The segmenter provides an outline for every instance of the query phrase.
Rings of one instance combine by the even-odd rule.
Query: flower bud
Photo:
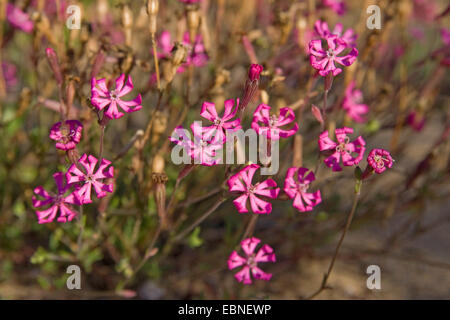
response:
[[[46,50],[46,55],[49,62],[51,68],[53,72],[58,85],[62,85],[63,79],[61,70],[60,66],[56,52],[52,48],[48,47]]]
[[[248,72],[248,76],[250,81],[258,81],[260,77],[262,70],[263,72],[263,68],[261,65],[257,64],[252,64],[249,69]]]

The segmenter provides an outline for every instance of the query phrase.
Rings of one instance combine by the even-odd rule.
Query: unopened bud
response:
[[[160,225],[163,230],[167,228],[168,222],[165,205],[166,201],[166,185],[168,178],[165,173],[160,173],[152,172],[152,180],[154,184],[154,194],[157,210],[158,215],[160,219]]]
[[[316,120],[322,125],[324,124],[324,120],[322,116],[322,114],[319,108],[313,104],[311,108],[311,111]]]
[[[262,66],[258,64],[252,64],[249,69],[248,72],[248,76],[250,81],[256,81],[260,79],[261,72],[263,71],[263,66]]]
[[[53,72],[58,85],[62,85],[63,79],[61,70],[58,58],[56,53],[53,48],[48,47],[46,50],[47,59],[48,59],[50,66]]]

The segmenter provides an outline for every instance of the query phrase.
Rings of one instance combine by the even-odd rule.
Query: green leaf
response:
[[[200,227],[196,227],[189,237],[188,240],[188,244],[191,248],[195,248],[198,247],[202,245],[204,241],[199,237],[200,229]]]

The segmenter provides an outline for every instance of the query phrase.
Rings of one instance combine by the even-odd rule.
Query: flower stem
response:
[[[314,298],[319,295],[322,291],[326,289],[331,289],[327,286],[327,282],[330,276],[332,271],[339,252],[346,234],[350,226],[355,213],[357,205],[359,200],[362,181],[357,179],[355,187],[355,193],[351,210],[347,218],[346,224],[340,239],[335,250],[335,251],[327,272],[324,276],[320,288],[306,299],[310,300]]]
[[[156,35],[152,34],[152,40],[151,38],[152,44],[153,53],[155,69],[157,80],[157,87],[159,91],[161,91],[160,74],[159,69],[159,65],[158,60],[156,43],[155,36]]]
[[[259,214],[253,214],[249,221],[249,222],[245,231],[241,239],[241,242],[250,236],[252,236],[254,231]]]
[[[100,141],[99,154],[99,159],[102,159],[103,151],[104,137],[105,129],[105,125],[101,125]]]
[[[225,202],[226,198],[220,196],[217,200],[210,209],[209,209],[203,214],[193,223],[188,227],[185,229],[173,239],[172,243],[177,242],[181,240],[194,229],[210,215],[224,202]]]

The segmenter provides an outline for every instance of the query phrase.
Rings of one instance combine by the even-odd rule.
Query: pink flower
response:
[[[231,119],[235,117],[239,106],[239,99],[236,99],[236,108],[234,108],[234,99],[229,99],[224,102],[225,109],[222,117],[218,116],[214,103],[206,102],[203,103],[202,108],[200,114],[203,118],[207,119],[214,123],[212,126],[207,127],[203,127],[202,130],[205,134],[204,133],[204,138],[209,138],[213,137],[219,141],[223,143],[226,141],[226,134],[227,130],[235,131],[242,128],[240,125],[240,120],[241,119],[237,118],[231,121]]]
[[[273,274],[266,273],[259,268],[258,267],[258,263],[271,262],[275,262],[276,258],[273,249],[267,244],[263,245],[255,255],[255,250],[260,241],[258,238],[253,237],[245,239],[241,242],[241,246],[246,256],[245,258],[240,256],[236,251],[232,252],[228,260],[228,266],[229,270],[242,266],[244,267],[234,275],[237,281],[247,285],[252,283],[250,271],[255,279],[270,280]]]
[[[102,110],[106,107],[108,108],[104,114],[111,119],[120,119],[124,114],[118,110],[118,105],[123,110],[128,113],[134,112],[139,110],[143,107],[141,105],[142,99],[140,94],[134,99],[130,101],[124,101],[120,98],[132,91],[133,87],[134,87],[130,76],[128,78],[127,82],[124,84],[125,74],[123,74],[115,80],[115,90],[109,91],[106,85],[105,79],[96,80],[95,78],[92,78],[91,83],[91,102],[98,110]]]
[[[325,6],[329,7],[331,9],[339,15],[341,15],[345,14],[346,10],[346,5],[344,1],[342,0],[322,0],[322,4]]]
[[[227,182],[229,187],[229,192],[239,192],[243,194],[233,201],[233,202],[239,213],[248,213],[247,204],[248,197],[250,200],[250,204],[253,212],[259,214],[269,214],[272,210],[272,204],[257,197],[256,195],[267,197],[273,199],[277,198],[280,190],[277,186],[276,182],[272,179],[269,179],[252,185],[252,181],[255,171],[261,167],[256,164],[251,164],[242,169],[241,171],[229,178]]]
[[[72,164],[66,174],[66,176],[68,183],[80,183],[83,185],[75,192],[82,204],[91,203],[91,192],[92,186],[94,187],[97,197],[101,198],[107,195],[107,192],[113,193],[113,184],[107,184],[102,181],[105,179],[113,178],[114,174],[114,170],[113,166],[110,166],[111,162],[105,159],[102,159],[99,167],[95,173],[94,171],[98,160],[92,155],[83,154],[81,158],[79,159],[78,164]],[[81,171],[82,167],[84,167],[85,172]]]
[[[251,65],[248,72],[248,76],[250,81],[255,81],[259,80],[261,72],[263,71],[263,67],[261,65],[257,64],[251,64]]]
[[[27,33],[31,33],[33,29],[34,25],[29,16],[29,15],[13,5],[9,3],[7,3],[7,19],[12,26],[21,30]]]
[[[326,40],[328,46],[327,50],[323,49],[322,46],[321,40],[312,40],[309,45],[310,58],[310,62],[313,67],[318,70],[321,76],[325,76],[331,72],[335,76],[342,72],[342,69],[336,67],[335,62],[345,66],[350,66],[355,61],[359,51],[353,47],[349,53],[344,56],[338,56],[338,54],[342,53],[347,46],[346,42],[335,35],[331,35]]]
[[[270,114],[271,107],[264,104],[260,104],[257,108],[254,113],[252,122],[251,127],[259,134],[261,134],[272,140],[279,140],[280,137],[285,138],[290,137],[298,131],[298,124],[294,122],[294,126],[290,129],[285,130],[280,128],[294,121],[295,117],[294,113],[292,109],[288,107],[281,108],[279,115]]]
[[[196,67],[200,67],[204,66],[208,62],[209,58],[205,50],[202,37],[201,34],[198,34],[190,51],[187,57],[186,61],[186,65],[188,65],[192,64]],[[189,47],[191,47],[190,37],[188,32],[185,32],[183,39],[183,44]]]
[[[367,122],[362,116],[369,112],[369,108],[367,104],[362,104],[363,96],[361,90],[355,89],[355,81],[353,80],[346,89],[342,107],[346,111],[348,116],[356,122],[360,123]]]
[[[292,167],[288,169],[284,185],[284,190],[291,199],[294,198],[293,207],[302,212],[308,211],[312,211],[314,207],[322,202],[321,194],[319,189],[313,193],[307,193],[310,184],[315,180],[315,176],[313,172],[306,168],[301,167],[301,168]],[[294,178],[297,177],[297,180]]]
[[[170,138],[171,141],[181,146],[188,155],[193,159],[195,164],[200,164],[206,166],[212,166],[221,163],[221,159],[217,159],[217,151],[223,148],[223,141],[220,140],[203,133],[204,129],[196,121],[190,126],[193,133],[193,138],[192,140],[188,130],[185,129],[181,126],[176,127]]]
[[[55,194],[47,192],[42,186],[37,187],[33,190],[35,194],[43,198],[43,200],[39,200],[36,196],[32,196],[32,203],[34,207],[38,208],[50,205],[47,209],[40,211],[36,211],[39,225],[40,224],[52,222],[55,218],[59,211],[60,215],[57,219],[58,222],[63,222],[63,223],[71,221],[77,214],[70,205],[79,205],[81,204],[74,195],[75,191],[66,196],[65,195],[69,190],[72,184],[64,182],[64,175],[62,172],[58,172],[53,175],[57,188],[57,193]]]
[[[53,140],[57,141],[56,148],[63,150],[69,150],[74,149],[81,139],[81,134],[83,126],[78,120],[66,120],[63,125],[61,121],[56,123],[51,128],[49,137]]]
[[[335,129],[335,133],[338,143],[334,142],[329,138],[328,131],[324,131],[320,136],[318,142],[320,151],[328,150],[333,153],[323,162],[334,171],[341,171],[342,169],[339,164],[342,156],[342,162],[344,166],[352,166],[358,164],[362,159],[365,149],[365,142],[361,136],[352,142],[350,142],[350,138],[346,135],[354,132],[352,128],[345,127]],[[356,157],[352,157],[352,153],[357,153]]]
[[[388,168],[391,168],[393,165],[393,160],[390,154],[387,150],[381,149],[372,149],[369,154],[367,158],[367,162],[376,173],[379,174],[383,172]]]
[[[334,30],[332,32],[330,31],[327,23],[319,20],[317,20],[314,25],[314,29],[318,36],[325,40],[330,36],[335,35],[337,36],[346,42],[348,46],[355,46],[356,38],[357,40],[357,35],[354,31],[354,30],[350,28],[348,29],[343,33],[343,26],[341,23],[337,23],[335,26]]]

